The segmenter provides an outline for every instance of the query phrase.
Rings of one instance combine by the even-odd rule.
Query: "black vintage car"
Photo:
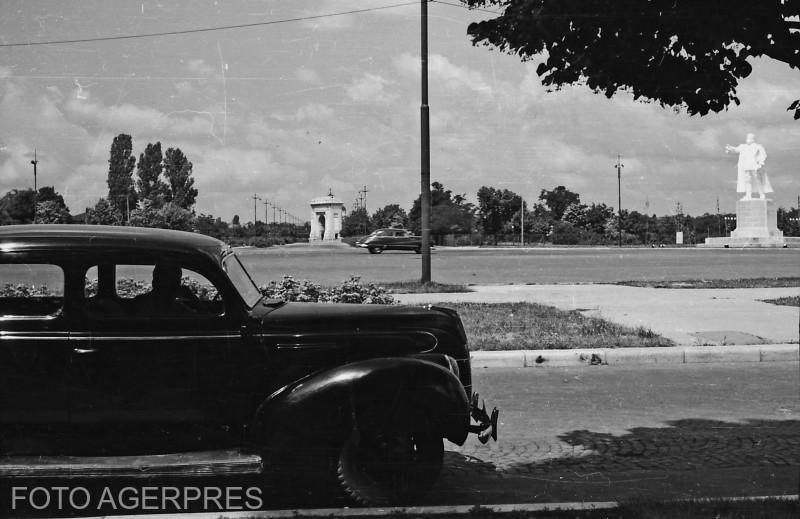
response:
[[[433,307],[293,303],[264,299],[235,252],[218,240],[192,233],[124,227],[35,225],[0,227],[0,480],[68,475],[87,478],[219,475],[251,473],[296,475],[311,467],[359,502],[373,504],[403,502],[434,484],[443,460],[443,438],[462,445],[471,431],[483,441],[496,434],[496,411],[489,416],[472,395],[469,354],[463,327],[455,311]]]
[[[356,246],[365,248],[372,254],[378,254],[385,250],[399,250],[412,251],[417,253],[421,253],[422,245],[422,240],[421,236],[415,235],[410,231],[403,229],[388,228],[375,230],[370,234],[356,241]]]

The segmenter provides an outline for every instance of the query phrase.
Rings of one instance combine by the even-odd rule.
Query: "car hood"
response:
[[[437,351],[459,358],[466,356],[466,336],[460,319],[453,310],[430,306],[421,307],[394,305],[307,303],[291,302],[275,308],[260,317],[262,333],[266,336],[273,336],[296,348],[310,347],[319,348],[365,348],[401,353]]]

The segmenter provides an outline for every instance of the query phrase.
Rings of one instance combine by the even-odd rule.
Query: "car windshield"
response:
[[[222,264],[227,275],[247,305],[251,308],[256,305],[262,296],[258,288],[236,255],[232,253],[224,257]]]

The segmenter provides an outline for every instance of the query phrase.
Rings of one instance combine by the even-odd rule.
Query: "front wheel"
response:
[[[350,438],[345,442],[340,452],[338,463],[338,479],[345,492],[358,503],[371,506],[392,505],[402,505],[430,489],[436,481],[442,468],[444,451],[442,438],[437,435],[429,433],[385,432],[360,432],[354,431]]]
[[[374,254],[379,254],[382,252],[382,248],[378,247],[368,247],[368,249],[369,253]]]

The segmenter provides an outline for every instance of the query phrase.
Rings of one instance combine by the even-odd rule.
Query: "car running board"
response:
[[[56,478],[60,477],[91,478],[124,477],[133,478],[214,476],[255,474],[263,472],[263,464],[261,456],[254,454],[242,453],[237,450],[216,450],[183,453],[133,456],[0,456],[0,478]]]

